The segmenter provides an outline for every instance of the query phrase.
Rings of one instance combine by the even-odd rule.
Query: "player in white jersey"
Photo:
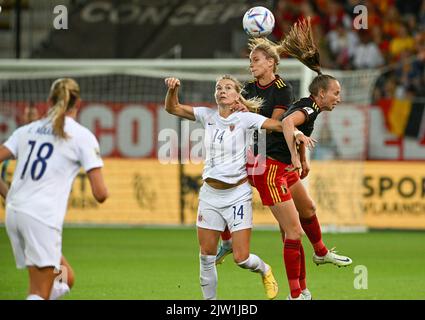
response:
[[[250,238],[252,226],[252,190],[247,180],[246,161],[246,152],[250,141],[248,132],[253,129],[265,129],[282,132],[282,122],[253,113],[232,112],[232,108],[236,108],[242,104],[250,108],[258,108],[260,103],[257,99],[245,100],[241,94],[241,84],[231,76],[223,76],[217,80],[215,94],[215,98],[219,108],[214,109],[203,107],[196,107],[180,104],[178,100],[178,89],[180,85],[180,79],[170,78],[164,79],[168,90],[165,102],[166,111],[182,118],[200,122],[205,129],[204,141],[206,152],[206,156],[203,174],[204,183],[200,190],[197,222],[198,238],[200,249],[200,281],[204,299],[216,299],[217,275],[215,263],[215,257],[220,234],[227,226],[232,234],[233,240],[233,251],[234,261],[241,267],[261,274],[267,297],[272,300],[277,296],[278,287],[270,266],[257,256],[250,253]]]
[[[68,264],[62,254],[62,230],[68,199],[74,179],[82,166],[87,173],[94,197],[98,202],[104,202],[108,195],[102,174],[103,161],[100,156],[98,142],[92,133],[75,121],[80,99],[80,90],[78,85],[72,78],[57,79],[52,85],[49,100],[51,104],[47,117],[18,128],[0,148],[0,162],[12,158],[18,159],[10,191],[0,188],[1,195],[6,198],[6,229],[10,239],[16,262],[18,268],[27,268],[29,272],[29,295],[27,299],[37,300],[55,298],[63,294],[66,288],[53,286],[54,280],[58,275],[62,261],[67,269]],[[66,276],[68,270],[62,270],[62,276]]]
[[[61,270],[57,270],[58,274],[54,282],[49,299],[54,300],[58,299],[69,292],[72,288],[74,283],[74,271],[67,260],[63,255],[60,262]],[[24,108],[23,113],[23,120],[21,125],[23,126],[40,119],[40,115],[37,108],[33,105],[29,105]],[[8,166],[11,160],[8,159],[3,162],[1,177],[4,181],[4,182],[0,180],[0,187],[4,190],[0,190],[0,194],[4,195],[7,194],[8,190],[7,184],[4,183],[5,181]]]

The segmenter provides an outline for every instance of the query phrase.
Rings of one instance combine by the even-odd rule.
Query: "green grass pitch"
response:
[[[199,283],[199,269],[197,241],[195,228],[168,229],[158,228],[73,228],[69,227],[64,229],[63,240],[63,252],[73,266],[76,274],[75,286],[66,299],[130,299],[173,300],[202,299]],[[425,299],[425,232],[400,232],[386,231],[355,234],[324,234],[323,238],[328,247],[336,246],[340,253],[349,255],[353,260],[353,265],[345,268],[338,268],[330,264],[317,266],[312,261],[312,248],[305,236],[303,240],[306,256],[307,284],[315,299]],[[218,266],[219,283],[218,288],[218,299],[257,300],[265,299],[260,276],[237,267],[229,255],[223,265]],[[0,227],[0,299],[25,299],[27,292],[27,271],[16,269],[9,241],[4,227]],[[288,286],[283,265],[281,240],[278,231],[253,230],[251,252],[256,253],[272,266],[279,285],[280,292],[277,299],[285,299],[288,293]],[[363,285],[367,282],[367,289],[355,288]],[[363,276],[361,281],[357,277]]]

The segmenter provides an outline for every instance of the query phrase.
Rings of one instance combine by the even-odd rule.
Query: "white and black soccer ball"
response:
[[[275,24],[275,20],[274,16],[270,10],[266,8],[261,6],[257,6],[250,9],[246,12],[243,18],[243,27],[245,32],[249,35],[253,37],[264,37],[270,34],[273,30]]]

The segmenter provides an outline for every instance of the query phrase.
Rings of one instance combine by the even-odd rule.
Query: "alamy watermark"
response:
[[[161,164],[175,164],[179,163],[186,164],[190,163],[195,164],[203,163],[205,158],[209,160],[208,165],[212,167],[219,163],[226,163],[230,164],[244,159],[248,165],[248,174],[253,174],[253,168],[255,163],[255,174],[263,174],[266,167],[265,164],[265,157],[253,157],[254,139],[255,134],[256,148],[258,154],[266,154],[266,135],[265,130],[260,130],[257,135],[253,129],[245,130],[235,125],[230,124],[227,128],[208,130],[202,128],[190,129],[190,120],[182,120],[180,133],[173,129],[162,129],[158,135],[158,159]],[[215,120],[205,121],[205,126],[215,125]],[[283,133],[279,133],[283,144],[284,138]]]
[[[354,274],[356,275],[354,279],[353,284],[354,288],[358,290],[364,290],[368,289],[368,270],[366,266],[362,265],[356,265],[354,269]]]
[[[353,27],[357,30],[364,29],[368,29],[368,11],[366,6],[364,5],[356,5],[354,8],[353,13],[358,15],[354,18],[353,23]]]
[[[68,29],[68,10],[66,6],[62,5],[56,5],[53,10],[53,14],[57,15],[53,18],[53,27],[58,30]],[[353,27],[358,30],[363,29],[368,29],[368,11],[366,5],[356,5],[353,10],[353,13],[358,15],[353,19]],[[0,5],[0,14],[2,10],[2,8]]]
[[[53,20],[53,25],[55,29],[60,30],[64,29],[68,29],[68,10],[66,6],[62,5],[58,5],[54,7],[53,12],[56,15]]]

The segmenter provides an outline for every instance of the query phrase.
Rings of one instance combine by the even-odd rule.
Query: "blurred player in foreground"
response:
[[[29,273],[29,291],[28,300],[57,299],[68,291],[74,280],[72,270],[62,254],[62,230],[68,199],[73,181],[82,166],[87,173],[95,200],[103,203],[108,195],[101,171],[103,162],[100,156],[98,142],[92,133],[75,121],[80,99],[80,90],[78,85],[72,78],[57,79],[52,85],[49,97],[50,108],[47,117],[18,128],[0,148],[0,162],[13,158],[18,159],[10,191],[1,187],[1,195],[6,198],[6,229],[11,242],[16,264],[19,269],[27,268]],[[65,280],[53,286],[55,279],[61,271],[60,277]]]

